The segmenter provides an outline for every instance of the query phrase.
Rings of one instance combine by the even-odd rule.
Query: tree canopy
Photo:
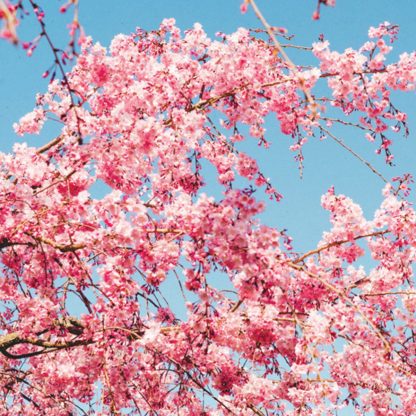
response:
[[[368,40],[359,48],[336,52],[324,37],[303,49],[315,65],[300,65],[290,57],[291,39],[285,29],[270,25],[254,0],[243,1],[241,12],[256,13],[262,28],[209,37],[198,23],[182,33],[173,19],[165,19],[156,30],[116,35],[107,49],[84,33],[78,19],[76,0],[61,6],[61,12],[75,11],[69,28],[71,39],[67,49],[57,49],[47,31],[45,14],[36,2],[0,1],[2,36],[32,53],[40,41],[49,43],[55,64],[42,75],[50,80],[48,90],[36,96],[36,107],[14,125],[17,135],[40,133],[45,123],[59,122],[60,133],[38,148],[17,140],[12,153],[0,153],[0,330],[0,395],[2,415],[298,415],[336,415],[347,409],[358,415],[413,415],[416,408],[415,318],[416,306],[413,266],[416,256],[416,216],[409,198],[412,177],[409,172],[389,180],[334,133],[333,127],[339,124],[354,127],[390,165],[393,161],[391,146],[394,135],[408,134],[407,115],[391,101],[395,91],[412,93],[416,85],[416,56],[414,52],[389,59],[399,28],[387,21],[369,29]],[[290,148],[302,170],[304,145],[315,137],[332,139],[382,180],[383,202],[372,218],[366,218],[360,206],[331,187],[321,198],[322,207],[329,212],[330,222],[320,241],[301,254],[295,250],[289,232],[266,225],[258,216],[269,207],[264,197],[280,202],[279,187],[267,178],[255,157],[241,149],[240,142],[253,139],[266,149],[269,145],[265,124],[271,117],[290,140]],[[25,12],[37,15],[41,34],[32,42],[21,43],[17,16]],[[166,296],[160,288],[169,280],[177,283],[177,291]],[[335,2],[320,0],[312,17],[319,18],[321,5],[333,6]],[[220,187],[220,197],[212,191],[211,186]]]

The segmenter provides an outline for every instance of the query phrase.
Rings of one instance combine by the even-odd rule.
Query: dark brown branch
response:
[[[75,340],[59,342],[60,341],[51,342],[38,338],[26,337],[28,338],[21,337],[18,332],[13,332],[8,334],[7,334],[0,337],[0,352],[8,358],[15,359],[20,359],[47,353],[61,349],[65,349],[82,345],[87,345],[93,343],[93,340]],[[70,334],[78,336],[82,335],[84,327],[78,319],[74,317],[68,317],[54,321],[54,327],[66,329]],[[9,352],[9,349],[17,345],[21,345],[22,344],[28,344],[44,348],[41,350],[17,355]],[[45,330],[36,334],[38,335],[39,336],[49,331]]]
[[[34,338],[22,338],[18,333],[14,332],[0,337],[0,352],[9,359],[21,359],[48,353],[62,349],[66,349],[83,345],[88,345],[94,342],[93,340],[77,340],[62,342],[52,342]],[[41,350],[20,354],[13,354],[8,351],[12,347],[23,344],[28,344],[44,348]]]
[[[11,359],[21,359],[57,351],[62,349],[66,349],[81,346],[90,345],[95,343],[94,339],[77,339],[77,337],[82,336],[84,332],[84,326],[81,321],[72,316],[55,320],[52,327],[37,333],[35,337],[23,337],[17,332],[13,332],[0,337],[0,353]],[[64,341],[47,341],[39,337],[54,328],[59,328],[66,329],[71,334],[76,336],[72,340]],[[143,329],[133,330],[121,327],[109,327],[102,330],[106,331],[109,330],[126,332],[129,339],[133,340],[141,338],[144,333]],[[12,354],[9,350],[15,346],[25,344],[41,347],[42,349],[36,351],[20,354]],[[161,334],[165,335],[180,328],[176,326],[166,327],[161,328]]]
[[[3,238],[0,242],[0,250],[2,250],[4,248],[21,245],[32,246],[34,246],[34,244],[29,242],[13,242],[7,239],[8,238]]]

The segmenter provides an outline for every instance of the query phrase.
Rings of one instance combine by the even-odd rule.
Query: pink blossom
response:
[[[34,110],[23,117],[18,122],[13,125],[15,132],[20,135],[29,134],[39,134],[41,130],[46,119],[45,112],[44,110],[39,108]]]
[[[40,410],[52,415],[74,414],[84,408],[99,415],[120,413],[173,415],[334,414],[354,403],[357,413],[410,415],[414,411],[416,343],[408,329],[416,326],[413,278],[416,255],[416,214],[408,196],[413,185],[410,173],[395,177],[383,190],[380,206],[373,215],[332,186],[320,199],[329,221],[318,242],[310,241],[302,253],[284,225],[284,215],[270,226],[268,198],[282,199],[252,148],[258,145],[262,153],[273,151],[274,137],[264,124],[276,123],[301,165],[308,142],[331,137],[337,125],[355,127],[390,164],[394,132],[406,131],[407,115],[393,104],[394,90],[409,91],[416,89],[415,53],[403,54],[395,61],[385,37],[396,38],[397,28],[387,22],[369,31],[370,40],[358,49],[333,50],[325,39],[313,44],[308,67],[292,64],[262,36],[243,28],[211,39],[199,23],[182,33],[172,19],[165,19],[155,31],[136,30],[133,35],[116,35],[108,49],[88,38],[81,39],[81,51],[65,83],[55,79],[36,99],[36,108],[14,125],[17,134],[38,133],[48,118],[60,122],[61,131],[40,148],[17,142],[10,154],[0,153],[3,174],[0,180],[0,251],[2,268],[0,282],[0,359],[4,415],[38,415]],[[80,29],[76,22],[69,28],[74,35]],[[318,3],[331,6],[336,2],[327,0]],[[43,21],[43,13],[39,8],[36,15]],[[37,43],[25,45],[32,52]],[[286,32],[276,27],[277,36]]]

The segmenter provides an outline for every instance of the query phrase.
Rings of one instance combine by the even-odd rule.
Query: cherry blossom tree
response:
[[[391,143],[396,134],[407,134],[406,115],[391,102],[392,91],[413,91],[416,86],[416,53],[406,53],[387,64],[399,27],[387,22],[369,29],[367,42],[360,48],[336,52],[324,38],[304,50],[316,64],[303,67],[292,62],[285,29],[270,26],[253,0],[244,1],[240,10],[257,14],[262,28],[256,31],[244,29],[210,39],[199,24],[182,33],[171,18],[163,21],[158,29],[115,36],[108,50],[83,34],[75,13],[70,29],[69,50],[56,49],[48,35],[41,6],[28,1],[40,24],[40,37],[22,47],[31,52],[41,40],[50,43],[54,66],[43,75],[51,80],[47,91],[37,96],[37,107],[14,126],[18,135],[39,133],[49,119],[60,122],[61,133],[39,148],[17,141],[11,154],[1,153],[0,247],[0,388],[0,415],[334,415],[346,408],[358,415],[414,415],[416,410],[415,314],[416,296],[412,266],[416,258],[416,214],[408,198],[412,179],[409,173],[389,181],[333,133],[332,125],[345,124],[356,128],[384,157],[386,163],[392,163]],[[241,150],[239,141],[255,140],[266,149],[265,118],[273,115],[301,167],[307,139],[327,137],[337,142],[384,181],[383,202],[372,218],[365,218],[359,205],[331,188],[322,198],[322,207],[329,212],[330,222],[320,241],[303,254],[295,251],[288,233],[263,224],[258,217],[265,208],[264,195],[278,202],[282,198],[251,155]],[[0,1],[3,37],[19,45],[18,13],[26,11],[23,2]],[[177,283],[183,311],[163,296],[161,288],[169,280]],[[209,180],[221,188],[221,197],[211,196]],[[334,6],[334,1],[320,0],[313,17],[318,19],[321,5]],[[327,96],[315,94],[320,85],[326,85]],[[97,196],[97,184],[105,184],[105,195]],[[74,57],[73,68],[65,70],[65,61]],[[61,11],[76,7],[77,1],[69,1]],[[362,265],[370,259],[371,269]]]

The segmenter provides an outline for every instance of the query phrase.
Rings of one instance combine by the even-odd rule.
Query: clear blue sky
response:
[[[284,197],[280,204],[273,204],[264,217],[264,222],[289,229],[289,233],[295,238],[295,247],[300,250],[311,248],[320,238],[322,231],[328,228],[327,214],[320,208],[320,197],[331,185],[335,185],[336,190],[352,197],[364,207],[369,217],[380,202],[383,183],[366,168],[337,145],[329,141],[321,142],[312,139],[305,147],[305,164],[303,180],[299,178],[297,166],[289,149],[290,139],[282,135],[276,122],[269,121],[267,136],[272,145],[268,151],[258,150],[256,145],[246,147],[260,159],[263,170]],[[393,57],[404,51],[411,51],[416,49],[414,23],[416,19],[416,5],[414,0],[338,0],[335,8],[323,7],[321,21],[312,21],[311,16],[316,4],[316,0],[258,0],[258,4],[271,24],[285,27],[296,36],[294,43],[309,45],[322,33],[330,40],[332,47],[341,51],[348,47],[358,47],[366,40],[368,27],[387,20],[400,25],[401,30]],[[148,29],[156,28],[164,17],[175,17],[178,26],[184,30],[192,26],[194,22],[200,22],[211,37],[218,31],[231,32],[241,26],[253,28],[261,26],[251,11],[244,15],[239,12],[240,0],[216,0],[202,1],[180,0],[80,0],[80,19],[87,33],[104,45],[108,45],[114,35],[118,33],[130,33],[138,26]],[[4,42],[0,42],[0,150],[10,151],[13,141],[24,140],[36,146],[49,140],[48,129],[40,136],[15,137],[11,126],[13,122],[33,108],[35,93],[45,91],[47,82],[40,76],[50,65],[52,58],[44,43],[30,59],[23,51]],[[415,173],[416,137],[416,118],[413,110],[416,106],[416,98],[413,93],[406,96],[398,94],[396,102],[398,106],[409,113],[411,133],[407,140],[397,136],[393,149],[396,157],[396,168],[385,167],[383,157],[374,156],[375,148],[367,144],[360,131],[336,130],[352,147],[369,160],[388,178],[407,172]],[[62,1],[48,0],[39,3],[47,3],[46,18],[47,27],[57,45],[64,46],[66,17],[59,14],[58,8]],[[36,22],[28,20],[23,22],[20,33],[22,40],[30,40],[39,31]],[[298,57],[291,52],[295,62]]]

